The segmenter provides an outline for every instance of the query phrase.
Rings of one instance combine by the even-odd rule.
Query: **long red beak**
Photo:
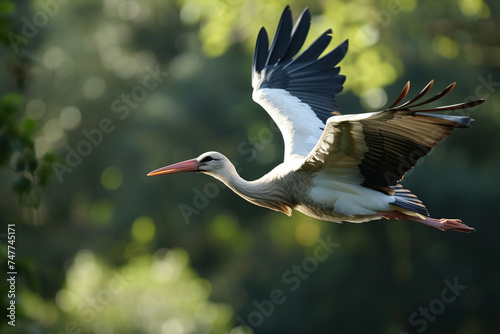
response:
[[[178,173],[192,171],[197,171],[198,169],[199,164],[197,160],[195,159],[190,159],[192,160],[188,160],[167,166],[157,169],[147,174],[147,176],[163,175],[168,174]]]

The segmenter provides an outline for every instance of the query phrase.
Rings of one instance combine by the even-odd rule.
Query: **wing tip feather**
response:
[[[428,93],[434,82],[433,78],[422,90],[419,94],[412,99],[408,101],[398,105],[397,104],[402,101],[407,94],[409,89],[410,84],[409,80],[398,97],[392,105],[385,109],[388,110],[404,110],[416,112],[445,111],[451,110],[466,109],[474,107],[481,104],[486,100],[482,99],[466,102],[450,105],[431,108],[417,109],[413,109],[416,107],[428,104],[442,98],[448,94],[453,90],[456,85],[456,82],[453,82],[440,92],[432,97],[419,103],[415,103]]]
[[[407,81],[400,94],[396,99],[395,102],[390,105],[387,109],[391,109],[393,108],[400,102],[405,98],[409,90],[410,86],[410,81]]]

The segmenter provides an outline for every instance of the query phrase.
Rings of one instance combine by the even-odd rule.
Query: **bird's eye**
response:
[[[214,160],[216,160],[210,156],[207,156],[201,160],[200,163],[203,163],[208,162]]]

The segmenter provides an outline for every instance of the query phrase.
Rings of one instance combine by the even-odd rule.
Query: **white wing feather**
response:
[[[261,105],[267,111],[279,128],[283,136],[285,147],[284,159],[285,161],[298,155],[304,157],[308,155],[317,143],[322,134],[324,126],[323,122],[318,118],[310,107],[299,99],[282,89],[265,88],[254,91],[252,97],[254,101]]]

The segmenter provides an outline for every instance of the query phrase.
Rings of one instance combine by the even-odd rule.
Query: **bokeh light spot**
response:
[[[69,290],[78,291],[85,286],[91,286],[98,282],[101,278],[103,273],[101,267],[97,261],[94,253],[86,249],[82,249],[76,256],[74,261],[74,265],[77,269],[73,271],[69,271],[67,274],[68,278],[68,286]]]
[[[141,11],[141,5],[135,1],[124,1],[119,5],[118,10],[118,14],[121,19],[129,21],[129,20],[133,20],[138,17]]]
[[[105,82],[102,78],[98,77],[92,77],[88,79],[87,79],[83,86],[83,95],[88,99],[96,99],[100,97],[104,92],[106,87],[106,83]]]
[[[372,23],[362,26],[358,31],[357,36],[356,34],[357,41],[358,41],[364,45],[362,46],[369,46],[373,45],[379,41],[380,37],[380,32],[377,24],[373,22]]]
[[[101,175],[101,182],[104,188],[108,189],[109,190],[113,190],[117,189],[121,186],[122,182],[123,179],[121,170],[117,167],[113,166],[110,166],[103,170],[103,171]]]
[[[161,333],[164,334],[183,334],[185,333],[182,322],[178,319],[169,319],[162,324],[161,329]]]
[[[377,88],[372,88],[367,90],[362,96],[362,102],[363,106],[372,109],[378,109],[382,107],[386,104],[387,100],[387,96],[384,90],[380,88],[376,87]]]
[[[57,69],[56,72],[56,76],[61,79],[64,78],[70,78],[75,72],[75,66],[76,68],[74,61],[69,58],[65,58],[62,63]]]
[[[122,56],[120,47],[114,44],[110,43],[102,46],[99,50],[99,54],[101,58],[103,64],[107,69],[112,68],[113,64]]]
[[[147,243],[153,239],[155,235],[155,226],[154,222],[150,217],[146,216],[141,216],[136,219],[133,224],[132,229],[132,236],[137,242],[142,243]]]
[[[27,117],[32,118],[30,119],[36,120],[40,119],[45,114],[46,108],[44,101],[40,99],[34,99],[29,102],[26,106],[26,110],[25,110]]]
[[[43,137],[38,137],[37,139],[36,137],[34,144],[36,156],[38,159],[42,157],[50,150],[51,146],[47,140]]]
[[[45,51],[45,52],[42,59],[44,65],[49,69],[55,69],[57,68],[63,63],[64,59],[64,55],[61,49],[57,47],[52,47]]]
[[[176,77],[182,78],[186,78],[192,76],[201,69],[202,65],[202,61],[199,55],[195,53],[189,52],[185,52],[175,57],[170,61],[169,66],[169,70],[172,75]]]
[[[81,114],[79,109],[73,106],[70,106],[63,108],[60,114],[59,120],[62,127],[67,130],[72,130],[79,126],[81,121]]]
[[[174,276],[175,272],[174,267],[168,261],[162,260],[158,260],[160,261],[154,261],[156,262],[152,265],[151,272],[153,279],[160,283],[165,282],[173,278],[175,278]]]
[[[183,23],[188,25],[196,23],[199,19],[201,14],[201,10],[199,5],[198,4],[189,2],[182,6],[180,13],[180,18]]]
[[[477,17],[484,18],[488,18],[491,13],[489,7],[481,0],[459,0],[458,4],[461,11],[463,15],[473,18]]]
[[[296,227],[295,234],[297,241],[301,244],[307,246],[313,245],[317,240],[319,236],[320,232],[319,228],[316,223],[310,221],[306,221],[301,223]]]
[[[47,122],[44,126],[44,134],[46,139],[51,142],[55,142],[59,140],[63,137],[64,133],[64,131],[58,119],[52,119]]]
[[[458,47],[456,42],[450,38],[445,36],[436,36],[433,40],[432,44],[435,51],[442,56],[449,59],[456,58],[458,55]]]
[[[75,306],[73,299],[70,292],[66,290],[60,290],[56,295],[56,304],[59,308],[60,309],[66,312],[68,312],[72,311]]]

